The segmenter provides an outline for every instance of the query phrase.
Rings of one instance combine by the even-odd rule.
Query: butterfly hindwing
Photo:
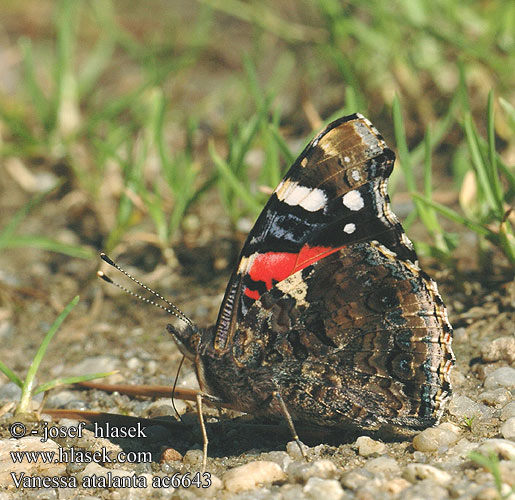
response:
[[[241,367],[249,381],[262,379],[264,374],[272,380],[288,403],[288,409],[295,420],[328,425],[342,424],[375,430],[387,424],[408,430],[427,427],[437,421],[441,413],[441,403],[450,392],[449,373],[454,358],[450,349],[451,329],[434,282],[411,266],[395,258],[390,251],[376,241],[358,243],[340,250],[285,279],[263,294],[250,308],[238,327],[234,338],[232,354],[235,364]],[[260,401],[257,393],[253,401]]]

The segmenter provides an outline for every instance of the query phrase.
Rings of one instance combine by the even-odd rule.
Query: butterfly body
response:
[[[390,426],[401,432],[425,428],[438,422],[450,390],[449,373],[455,358],[450,347],[452,330],[435,283],[419,267],[412,245],[389,206],[386,184],[393,167],[394,155],[372,124],[360,115],[352,115],[333,122],[309,144],[275,190],[248,237],[226,291],[216,325],[205,330],[189,325],[182,328],[169,327],[184,353],[194,361],[202,391],[232,405],[235,409],[257,415],[285,415],[275,394],[279,394],[293,421],[320,425],[356,427],[373,431]]]

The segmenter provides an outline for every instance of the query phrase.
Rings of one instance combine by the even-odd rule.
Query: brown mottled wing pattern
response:
[[[395,426],[400,431],[424,428],[437,422],[443,409],[441,404],[450,392],[449,374],[454,358],[450,345],[452,331],[434,281],[415,267],[398,259],[376,240],[347,247],[287,278],[261,297],[251,308],[238,326],[232,349],[233,360],[246,374],[249,386],[254,388],[254,401],[260,401],[260,385],[252,382],[269,378],[281,393],[293,418],[298,421],[329,425],[346,425],[375,430],[387,425]],[[273,407],[262,407],[263,413],[278,413]],[[229,400],[238,396],[227,393]]]

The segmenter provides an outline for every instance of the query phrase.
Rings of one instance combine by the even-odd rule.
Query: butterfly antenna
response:
[[[135,278],[117,264],[104,253],[101,253],[100,256],[105,262],[119,271],[141,287],[159,299],[165,302],[170,307],[164,307],[163,305],[159,304],[154,301],[132,291],[111,279],[111,278],[101,271],[97,271],[97,276],[107,282],[118,287],[130,295],[131,295],[146,303],[153,305],[175,316],[191,326],[194,326],[191,320],[176,306],[161,295]]]

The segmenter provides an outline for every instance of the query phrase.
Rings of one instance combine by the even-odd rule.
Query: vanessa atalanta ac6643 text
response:
[[[373,431],[388,427],[402,433],[427,427],[439,422],[444,402],[450,393],[450,371],[455,360],[451,348],[452,329],[435,282],[420,269],[413,246],[390,208],[386,182],[393,168],[395,155],[369,121],[358,113],[334,121],[311,141],[275,190],[250,233],[242,250],[239,263],[229,282],[215,326],[203,330],[188,322],[182,327],[167,326],[184,354],[194,362],[201,389],[206,396],[229,404],[235,409],[257,415],[282,415],[291,421],[333,426],[349,426]]]

